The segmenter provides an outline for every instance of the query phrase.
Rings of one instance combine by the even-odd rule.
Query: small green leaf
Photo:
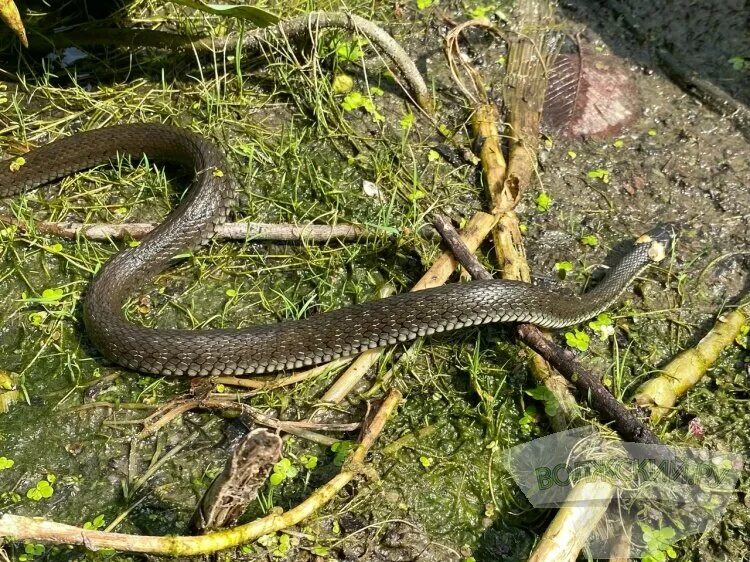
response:
[[[362,47],[368,44],[368,41],[364,39],[359,38],[351,41],[346,41],[338,39],[331,42],[331,46],[334,50],[337,59],[343,62],[357,62],[365,56]]]
[[[732,68],[737,71],[741,71],[745,69],[748,65],[748,61],[744,57],[738,56],[734,56],[730,58],[729,57],[728,61]]]
[[[648,136],[649,136],[653,137],[657,135],[657,130],[653,128],[652,128],[647,131]]]
[[[50,498],[54,494],[55,490],[46,480],[41,480],[37,482],[35,487],[29,488],[26,492],[26,497],[34,501],[39,501],[45,498]]]
[[[400,125],[401,129],[406,130],[412,126],[414,122],[414,114],[410,111],[404,115],[400,121]]]
[[[0,458],[0,470],[4,470],[12,468],[14,465],[14,461],[3,456],[1,457]]]
[[[335,453],[334,459],[333,461],[334,465],[339,466],[343,465],[349,453],[355,445],[350,441],[339,441],[331,445],[331,451]]]
[[[237,291],[234,289],[230,288],[225,291],[225,295],[228,297],[233,298],[237,296]]]
[[[539,417],[537,409],[534,404],[530,404],[524,411],[524,415],[519,419],[519,426],[525,429],[529,430],[533,428],[539,421]]]
[[[430,149],[428,153],[428,154],[427,158],[429,162],[434,162],[439,160],[440,158],[440,154],[436,151],[432,149]]]
[[[605,340],[614,334],[614,330],[613,321],[609,314],[605,313],[600,313],[595,320],[589,322],[589,327],[598,334],[601,340]]]
[[[570,149],[567,153],[568,157],[574,160],[577,156],[577,154],[575,151],[571,150]]]
[[[624,146],[624,142],[622,139],[618,139],[613,142],[613,146],[618,149],[623,147]]]
[[[589,336],[584,332],[577,329],[572,332],[566,332],[565,336],[567,345],[571,347],[575,348],[581,351],[585,351],[588,349],[590,340]]]
[[[594,179],[600,179],[603,183],[608,184],[610,180],[610,173],[607,169],[599,168],[589,171],[587,174],[588,177]]]
[[[423,467],[425,468],[429,468],[431,467],[433,463],[433,459],[429,457],[424,456],[420,456],[419,460]]]
[[[541,212],[545,212],[549,210],[552,204],[552,200],[550,196],[545,192],[540,192],[536,198],[536,202],[537,210]]]
[[[415,189],[408,195],[408,199],[413,202],[422,199],[426,197],[426,193],[423,191],[419,189]]]
[[[487,17],[487,15],[491,13],[496,9],[494,5],[483,5],[475,8],[469,11],[469,15],[474,19],[481,19]]]
[[[746,349],[748,344],[748,337],[750,334],[750,324],[743,324],[740,329],[735,341],[738,345],[744,349]]]
[[[46,250],[52,253],[59,253],[63,250],[63,246],[59,243],[55,243],[55,244],[44,246],[45,250]]]
[[[313,455],[301,455],[299,459],[300,463],[308,470],[313,470],[316,468],[318,461],[318,457]]]
[[[572,271],[574,268],[574,264],[568,261],[562,261],[560,262],[556,262],[554,265],[556,271],[559,272],[568,272]]]
[[[14,159],[13,159],[9,165],[9,170],[12,172],[17,172],[25,165],[26,161],[24,157],[20,156]]]
[[[100,515],[96,516],[92,521],[85,522],[83,528],[89,530],[98,530],[104,527],[105,524],[104,515]]]
[[[347,94],[340,106],[346,111],[352,111],[361,108],[368,112],[372,116],[374,121],[382,121],[385,119],[377,110],[374,103],[371,98],[365,96],[360,92],[354,92]]]
[[[54,488],[51,485],[47,480],[41,480],[37,485],[37,489],[40,493],[42,498],[48,498],[52,496],[54,492]]]
[[[423,10],[429,7],[433,4],[433,0],[416,0],[416,3],[418,10]]]
[[[361,92],[356,92],[356,91],[348,94],[341,103],[341,107],[346,111],[351,111],[359,108],[363,106],[364,102],[364,97]]]
[[[592,247],[594,247],[598,245],[598,239],[596,235],[592,234],[588,234],[581,237],[580,240],[582,244]]]
[[[555,416],[559,408],[559,404],[551,390],[544,386],[540,386],[526,391],[526,394],[544,403],[545,413],[549,418]]]
[[[286,476],[285,474],[275,472],[273,473],[272,473],[269,479],[270,483],[274,486],[278,486],[280,484],[285,480]]]
[[[446,125],[441,123],[442,124],[438,124],[438,129],[440,133],[446,137],[450,138],[452,136],[452,132],[450,128]]]

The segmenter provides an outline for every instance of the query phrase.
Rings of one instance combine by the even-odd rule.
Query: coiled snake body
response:
[[[116,155],[148,158],[182,164],[196,171],[196,181],[179,206],[136,247],[123,249],[103,266],[88,287],[84,302],[84,318],[87,334],[99,350],[109,359],[132,370],[161,375],[238,375],[296,368],[321,363],[372,348],[409,340],[420,336],[493,322],[527,322],[556,329],[584,321],[609,307],[643,268],[662,258],[673,234],[669,228],[658,229],[636,241],[634,247],[595,289],[578,298],[516,281],[496,280],[453,284],[364,303],[294,321],[236,329],[199,330],[149,329],[127,322],[121,308],[135,290],[170,265],[177,254],[209,240],[218,224],[224,221],[236,191],[236,182],[223,155],[212,142],[185,130],[157,124],[136,124],[115,126],[73,135],[27,153],[23,165],[11,166],[10,160],[0,164],[0,197],[11,196],[54,181],[73,173],[107,162]]]

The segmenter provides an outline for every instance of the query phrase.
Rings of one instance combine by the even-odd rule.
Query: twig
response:
[[[566,498],[566,504],[558,510],[557,514],[530,556],[527,562],[574,562],[591,534],[607,511],[608,503],[605,498],[614,496],[615,490],[614,486],[603,479],[593,482],[582,481],[576,484]],[[591,501],[591,498],[602,499],[598,501]]]
[[[398,390],[392,390],[383,403],[365,432],[360,444],[347,460],[341,472],[295,507],[281,514],[274,513],[244,525],[199,536],[170,536],[160,537],[131,535],[82,529],[78,527],[32,518],[5,514],[0,517],[0,536],[20,540],[46,541],[61,544],[81,545],[91,550],[112,549],[123,551],[157,554],[171,556],[191,556],[216,552],[220,550],[236,547],[265,535],[299,523],[329,502],[359,473],[366,456],[384,427],[387,419],[402,399]]]
[[[278,419],[267,415],[248,405],[238,402],[232,396],[231,399],[212,398],[181,400],[174,401],[150,416],[140,421],[145,426],[138,435],[139,440],[148,437],[181,415],[191,410],[201,408],[238,411],[249,416],[258,424],[280,430],[329,447],[338,440],[334,439],[313,431],[315,429],[325,431],[352,431],[360,427],[360,423],[342,424],[328,424],[303,421],[298,422]]]
[[[458,261],[474,279],[492,279],[492,275],[483,266],[462,240],[461,237],[448,218],[442,215],[435,215],[433,222],[434,226],[449,247],[451,251]]]
[[[522,192],[530,183],[535,169],[538,140],[538,125],[543,104],[545,69],[555,50],[554,45],[545,44],[545,31],[551,16],[549,6],[525,1],[518,8],[521,16],[513,34],[505,38],[509,43],[509,61],[504,90],[504,95],[514,135],[509,139],[510,159],[507,165],[503,154],[500,135],[501,123],[498,111],[493,103],[484,103],[488,96],[479,90],[469,98],[481,101],[475,105],[471,120],[474,138],[482,144],[479,153],[484,179],[490,197],[492,214],[499,218],[492,233],[496,256],[504,278],[530,282],[530,273],[520,232],[520,222],[514,208]],[[577,406],[564,378],[554,372],[538,354],[531,353],[531,369],[535,378],[552,392],[560,406],[551,420],[552,427],[559,431],[565,429],[577,417]],[[448,47],[447,54],[451,68],[455,67],[454,57],[461,56],[456,47]],[[483,86],[481,80],[471,80],[474,91]],[[541,54],[534,41],[540,42],[548,52]],[[476,72],[469,72],[470,67],[462,61],[462,65],[472,79]],[[522,32],[527,28],[536,30],[532,37]],[[486,22],[479,21],[478,26],[487,28]],[[458,36],[456,32],[452,41],[457,44]],[[523,80],[530,80],[533,85],[527,86]],[[460,33],[468,24],[457,28]],[[456,72],[453,77],[460,80]]]
[[[219,225],[216,229],[214,237],[219,240],[256,240],[325,242],[332,239],[347,240],[363,239],[377,234],[355,225],[300,225],[284,223],[274,224],[251,222],[238,222]],[[99,223],[87,224],[75,222],[50,222],[42,221],[27,223],[5,213],[0,213],[0,224],[12,225],[25,232],[32,231],[68,239],[75,239],[79,237],[94,241],[103,241],[126,238],[141,239],[154,229],[159,223],[127,223],[119,224]]]

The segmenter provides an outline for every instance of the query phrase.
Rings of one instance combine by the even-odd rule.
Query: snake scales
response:
[[[632,249],[596,288],[580,297],[568,296],[520,282],[504,280],[479,281],[452,284],[432,289],[399,295],[312,316],[306,319],[239,329],[198,330],[150,329],[127,322],[122,311],[125,302],[137,289],[171,264],[175,255],[210,239],[217,225],[224,221],[236,191],[236,182],[222,153],[213,143],[191,132],[159,124],[135,124],[110,127],[76,134],[27,153],[23,166],[11,166],[11,159],[0,164],[0,197],[12,196],[106,162],[118,154],[177,163],[196,171],[196,181],[179,206],[139,245],[122,250],[103,266],[87,289],[84,302],[84,323],[90,339],[107,358],[127,368],[152,374],[197,376],[260,373],[313,365],[369,349],[436,333],[493,322],[529,322],[543,327],[558,328],[579,323],[608,308],[647,265],[661,259],[673,236],[671,228],[659,228],[637,240]]]

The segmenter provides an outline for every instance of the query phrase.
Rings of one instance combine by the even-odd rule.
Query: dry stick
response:
[[[742,310],[735,311],[719,316],[713,328],[700,340],[696,346],[681,353],[660,370],[660,374],[641,385],[634,396],[634,401],[639,407],[649,410],[651,422],[656,423],[665,415],[670,412],[677,400],[702,379],[709,368],[715,363],[722,351],[733,344],[748,320]]]
[[[598,378],[581,365],[573,353],[561,348],[555,343],[547,339],[536,326],[529,324],[518,324],[516,331],[522,341],[538,353],[559,372],[575,385],[583,399],[588,399],[592,407],[602,415],[614,421],[616,429],[624,439],[636,442],[651,444],[662,444],[657,436],[641,423],[633,413],[622,405],[601,383]],[[491,275],[465,246],[447,218],[438,216],[434,224],[458,260],[475,279],[493,279]]]
[[[63,524],[7,514],[0,517],[0,536],[20,540],[46,541],[50,542],[84,546],[90,550],[113,549],[120,551],[147,553],[171,556],[191,556],[210,553],[239,546],[266,534],[273,533],[299,523],[310,516],[334,498],[360,471],[368,452],[383,429],[388,418],[401,400],[401,394],[393,389],[388,395],[365,432],[359,445],[347,460],[340,473],[318,489],[299,505],[281,514],[272,514],[244,525],[199,536],[170,536],[160,537],[131,535],[90,530]]]
[[[568,494],[564,504],[558,511],[549,526],[526,562],[573,562],[578,559],[578,555],[608,509],[608,502],[603,500],[608,497],[613,497],[616,492],[615,486],[603,480],[592,482],[583,480],[577,483]],[[596,497],[596,502],[590,499]]]
[[[506,198],[517,197],[535,175],[541,113],[546,86],[544,67],[549,67],[556,50],[547,42],[546,31],[550,26],[552,15],[551,5],[545,0],[521,0],[517,5],[516,33],[509,47],[508,70],[503,97],[509,109],[511,137],[509,145],[509,171],[499,195]],[[529,558],[529,562],[560,562],[575,559],[586,540],[598,523],[604,511],[574,505],[560,509]],[[511,220],[504,233],[499,231],[496,241],[502,250],[500,260],[504,275],[529,282],[530,280],[517,223]],[[561,406],[561,412],[552,420],[555,430],[564,429],[565,420],[561,415],[579,417],[563,377],[553,371],[541,356],[533,353],[532,372],[554,394]],[[609,483],[578,483],[567,497],[574,501],[580,498],[613,496],[614,490]],[[510,258],[517,258],[523,265],[513,266]],[[539,54],[541,50],[547,51],[541,60]]]
[[[332,239],[347,240],[363,239],[377,234],[355,225],[301,225],[281,223],[273,224],[250,222],[220,224],[216,229],[214,237],[219,240],[257,240],[325,242]],[[31,231],[71,239],[81,237],[94,241],[104,241],[128,237],[136,240],[141,239],[158,226],[159,223],[127,223],[119,224],[99,223],[87,224],[75,222],[49,222],[43,221],[28,223],[5,213],[0,213],[0,224],[12,225],[25,232]]]
[[[0,19],[12,29],[23,46],[28,48],[28,42],[26,32],[20,15],[18,9],[13,0],[0,0]]]
[[[550,40],[547,31],[552,25],[553,16],[551,5],[545,0],[524,0],[518,4],[513,32],[510,36],[507,72],[503,87],[503,98],[508,110],[510,139],[507,174],[488,185],[493,207],[503,214],[493,234],[496,252],[503,278],[530,282],[531,278],[520,231],[519,219],[514,210],[515,205],[535,177],[541,115],[546,87],[547,70],[556,55],[558,41]],[[550,420],[553,428],[558,431],[563,430],[580,418],[579,409],[565,379],[553,370],[539,354],[531,353],[531,371],[535,378],[553,393],[559,405],[558,411]],[[477,122],[478,129],[481,134],[491,123]],[[484,111],[485,118],[494,116]]]

